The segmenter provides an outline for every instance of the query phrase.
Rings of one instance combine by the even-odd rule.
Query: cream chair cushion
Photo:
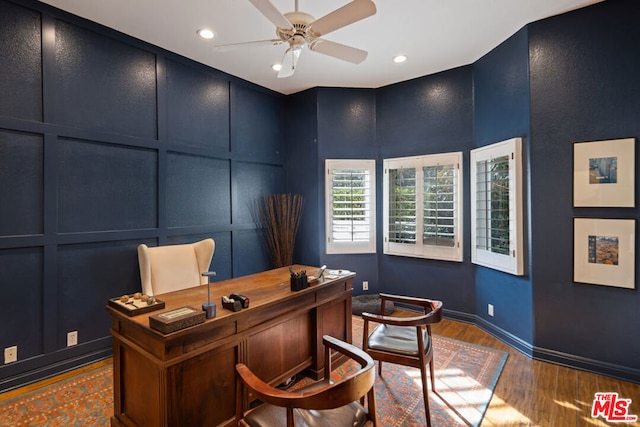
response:
[[[142,288],[143,293],[151,296],[207,284],[208,278],[200,275],[209,270],[215,247],[214,239],[206,239],[201,241],[190,244],[172,245],[152,247],[142,244],[138,246],[138,255]]]

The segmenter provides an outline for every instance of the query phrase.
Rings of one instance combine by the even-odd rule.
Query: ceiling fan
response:
[[[249,0],[264,16],[276,26],[276,39],[220,45],[215,47],[219,49],[227,49],[243,46],[271,44],[276,45],[287,43],[289,46],[284,55],[281,68],[278,74],[278,78],[288,77],[294,74],[298,59],[304,47],[312,51],[356,64],[360,63],[366,59],[368,53],[363,50],[321,38],[322,36],[373,15],[376,13],[376,7],[372,0],[353,0],[341,7],[318,19],[309,14],[298,11],[298,0],[295,0],[295,11],[283,14],[268,0]]]

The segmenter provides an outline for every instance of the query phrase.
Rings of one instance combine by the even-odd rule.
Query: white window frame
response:
[[[325,230],[326,252],[328,254],[376,253],[376,170],[375,160],[361,159],[327,159],[325,162]],[[368,177],[368,186],[369,192],[365,199],[365,216],[368,216],[369,222],[368,236],[367,240],[354,241],[334,240],[333,195],[333,184],[332,175],[334,171],[346,171],[349,170],[363,170]],[[349,232],[353,233],[355,229],[351,228]]]
[[[462,152],[453,152],[429,155],[395,158],[383,160],[384,178],[383,200],[384,234],[384,254],[463,262],[463,185],[462,174],[463,156]],[[454,176],[453,219],[454,239],[453,246],[423,245],[423,213],[424,190],[417,191],[423,188],[423,167],[440,166],[453,165]],[[389,170],[409,168],[416,170],[416,186],[421,187],[416,189],[416,230],[414,243],[391,242],[389,237],[390,219],[389,220],[391,176]]]
[[[522,138],[513,138],[508,140],[472,150],[470,154],[471,210],[471,249],[472,263],[516,275],[524,275],[523,228],[522,161]],[[483,178],[478,175],[482,173],[482,163],[496,159],[508,156],[508,164],[509,176],[508,180],[509,214],[509,247],[508,254],[501,254],[491,250],[489,241],[490,228],[488,219],[491,215],[490,199],[491,195],[485,180],[487,175]],[[483,241],[483,246],[478,243],[479,239]]]

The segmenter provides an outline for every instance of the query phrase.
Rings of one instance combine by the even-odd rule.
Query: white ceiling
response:
[[[213,45],[275,39],[275,27],[247,0],[42,0],[49,4],[225,72],[281,93],[290,94],[313,87],[340,87],[375,88],[473,63],[530,22],[595,3],[602,0],[375,0],[377,14],[329,34],[326,39],[369,51],[366,61],[356,65],[308,50],[303,51],[294,75],[280,80],[270,66],[282,59],[286,45],[273,46],[245,47],[227,51],[214,50]],[[313,15],[316,19],[346,4],[348,0],[299,0],[299,10]],[[271,0],[281,13],[294,11],[295,0]],[[217,36],[208,42],[196,35],[196,29],[210,27]],[[398,54],[405,54],[409,59],[404,63],[395,65],[391,58]]]

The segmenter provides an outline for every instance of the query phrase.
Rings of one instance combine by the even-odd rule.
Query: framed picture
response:
[[[577,282],[635,289],[635,219],[606,219],[574,218],[574,281]]]
[[[635,138],[574,143],[574,207],[635,207]]]

